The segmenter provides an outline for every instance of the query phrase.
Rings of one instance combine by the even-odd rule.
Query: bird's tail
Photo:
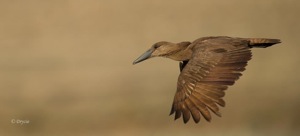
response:
[[[250,38],[249,41],[250,42],[249,45],[250,48],[254,47],[259,48],[265,48],[273,45],[279,43],[281,43],[280,39],[274,39],[258,38]]]

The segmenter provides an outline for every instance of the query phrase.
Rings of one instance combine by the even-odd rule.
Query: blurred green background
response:
[[[144,0],[48,0],[0,0],[0,135],[60,136],[111,135],[135,135],[152,136],[171,135],[175,136],[184,135],[222,135],[227,136],[274,135],[300,135],[300,130],[300,54],[299,36],[300,32],[300,1],[292,0],[254,0],[250,1],[232,0],[223,1],[211,0]],[[253,49],[253,57],[243,75],[236,85],[229,88],[225,98],[227,105],[221,109],[223,117],[214,116],[211,124],[203,120],[198,124],[191,122],[183,124],[182,120],[173,121],[173,117],[168,116],[176,89],[177,78],[179,73],[178,62],[160,58],[155,58],[133,66],[132,62],[154,43],[163,40],[173,42],[192,41],[200,37],[221,35],[243,37],[278,38],[284,42],[268,49]],[[12,119],[19,120],[29,120],[27,124],[12,123]]]

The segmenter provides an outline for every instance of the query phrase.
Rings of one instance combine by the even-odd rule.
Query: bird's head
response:
[[[136,64],[150,58],[155,57],[159,57],[157,56],[163,57],[167,57],[172,58],[170,57],[177,53],[185,49],[190,43],[191,42],[188,42],[174,43],[162,41],[162,42],[155,43],[155,44],[150,47],[152,48],[149,49],[134,61],[133,64]]]

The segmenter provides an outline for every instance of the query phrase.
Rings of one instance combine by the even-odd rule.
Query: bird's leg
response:
[[[188,62],[188,59],[187,61],[183,61],[179,62],[180,72],[181,72]]]

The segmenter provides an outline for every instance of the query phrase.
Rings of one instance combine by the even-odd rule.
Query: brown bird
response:
[[[210,111],[220,117],[219,106],[224,107],[226,102],[222,99],[226,93],[224,91],[230,86],[234,84],[242,74],[240,73],[245,70],[247,63],[251,58],[251,48],[257,47],[258,48],[265,48],[281,42],[279,39],[251,38],[235,38],[223,36],[219,36],[215,37],[206,37],[200,38],[191,43],[192,42],[187,42],[173,43],[164,41],[156,43],[148,50],[132,63],[135,64],[153,57],[166,57],[180,62],[179,64],[181,73],[178,78],[176,95],[175,94],[170,114],[171,115],[175,113],[175,120],[183,116],[184,123],[188,122],[191,116],[197,124],[200,120],[202,115],[207,121],[211,121],[211,116]]]

